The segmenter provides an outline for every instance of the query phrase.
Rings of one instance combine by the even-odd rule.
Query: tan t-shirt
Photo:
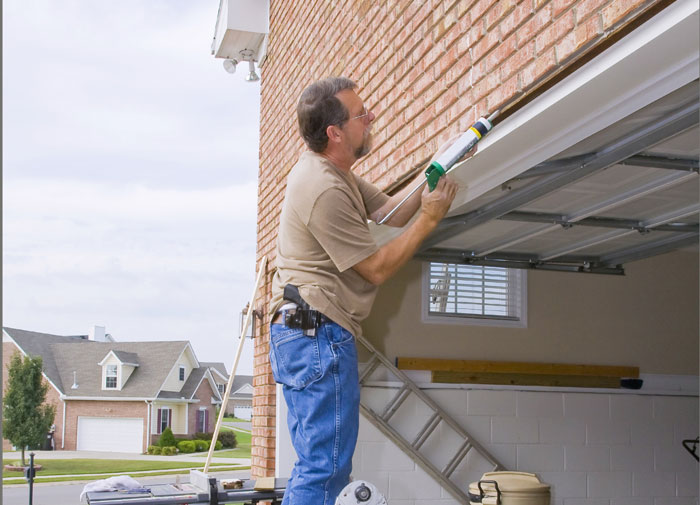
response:
[[[276,271],[273,280],[270,310],[272,314],[281,306],[284,286],[290,284],[297,286],[301,296],[311,307],[319,311],[355,335],[361,335],[360,323],[368,316],[378,288],[367,281],[351,267],[377,251],[378,247],[370,235],[367,220],[368,216],[383,205],[390,198],[373,185],[353,173],[345,174],[320,155],[307,150],[301,157],[288,176],[286,194],[281,213],[277,246]]]

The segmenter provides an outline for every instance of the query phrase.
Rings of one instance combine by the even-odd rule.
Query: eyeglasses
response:
[[[369,113],[370,113],[364,105],[363,107],[363,113],[360,115],[351,118],[348,120],[359,119],[363,119],[366,117],[368,117]]]

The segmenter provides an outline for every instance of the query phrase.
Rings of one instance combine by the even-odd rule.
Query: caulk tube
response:
[[[492,127],[491,122],[487,119],[482,117],[464,133],[460,135],[448,149],[431,162],[425,173],[428,183],[430,191],[434,190],[440,177],[443,175],[469,151]]]

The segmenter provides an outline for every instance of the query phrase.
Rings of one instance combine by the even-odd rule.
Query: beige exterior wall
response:
[[[195,365],[194,360],[188,348],[182,354],[173,368],[170,372],[162,388],[163,391],[175,391],[179,393]],[[182,364],[185,368],[184,380],[179,380],[179,371]]]
[[[396,277],[381,287],[372,313],[363,326],[366,336],[388,356],[458,359],[546,362],[639,366],[641,373],[668,374],[698,374],[698,274],[698,253],[681,251],[627,264],[625,276],[572,274],[528,270],[528,328],[511,328],[465,325],[424,324],[421,320],[421,262],[413,261]]]

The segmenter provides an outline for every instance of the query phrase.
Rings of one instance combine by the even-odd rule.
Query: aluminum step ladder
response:
[[[502,471],[506,468],[403,372],[395,367],[391,361],[373,347],[365,338],[360,336],[355,340],[369,352],[369,358],[360,369],[359,378],[361,389],[360,410],[370,422],[396,444],[417,464],[430,475],[459,502],[466,505],[470,503],[468,493],[468,482],[459,482],[458,473],[463,477],[467,466],[474,466],[471,472],[477,481],[485,471]],[[431,451],[430,446],[435,449],[439,443],[437,439],[447,440],[450,446],[457,449],[444,462],[445,450]],[[403,406],[408,411],[402,416],[396,415]]]

